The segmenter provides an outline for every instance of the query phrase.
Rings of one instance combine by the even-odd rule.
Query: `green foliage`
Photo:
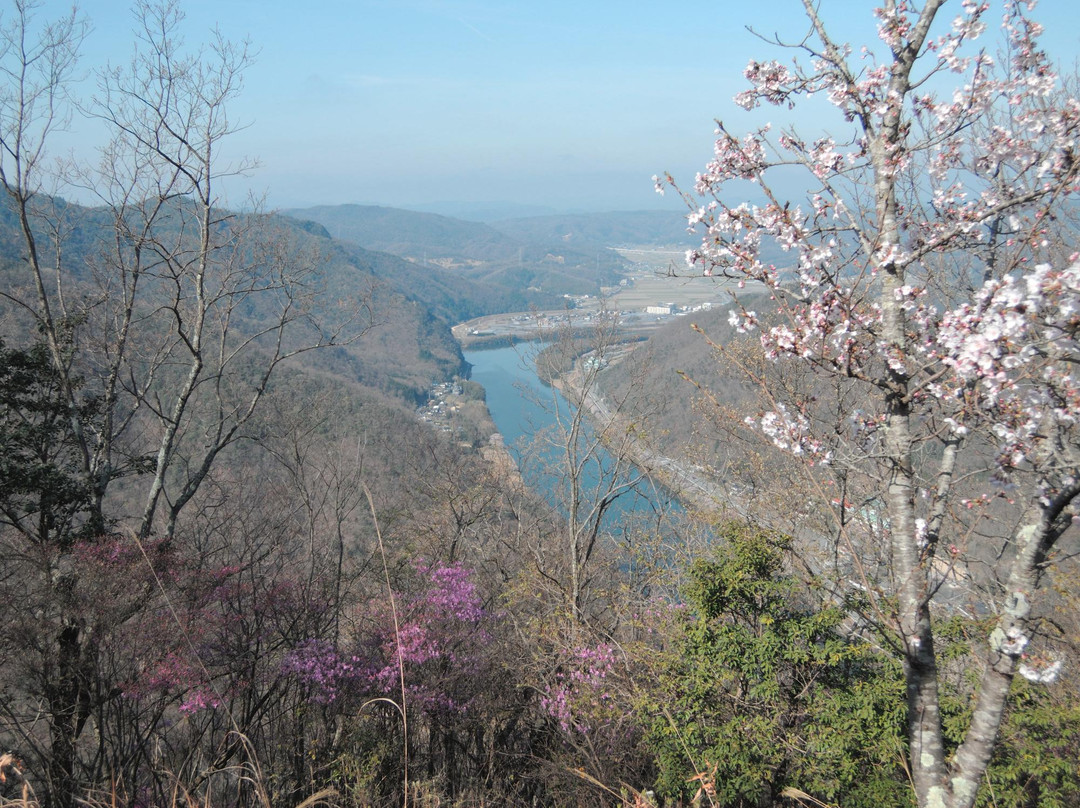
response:
[[[1029,682],[1020,675],[1014,679],[995,750],[975,804],[981,808],[1064,808],[1078,804],[1080,793],[1080,707],[1068,682],[1049,685]],[[940,641],[937,651],[942,671],[942,719],[948,751],[956,748],[968,730],[974,705],[974,692],[984,664],[972,651],[994,626],[992,621],[955,617],[935,627],[935,633]]]
[[[486,391],[482,384],[468,379],[459,379],[457,381],[461,388],[463,398],[471,401],[484,402],[486,399]]]
[[[695,562],[686,595],[694,611],[688,619],[682,645],[668,661],[652,716],[649,742],[655,747],[661,773],[656,788],[669,798],[690,798],[701,781],[714,788],[714,805],[751,806],[775,799],[785,787],[796,787],[818,799],[850,806],[909,806],[911,795],[903,776],[904,691],[898,665],[863,641],[844,635],[845,611],[837,606],[816,606],[783,567],[784,541],[773,533],[731,523],[720,530],[724,544],[713,559]]]
[[[539,380],[548,384],[571,371],[576,359],[596,346],[596,333],[588,329],[582,329],[578,331],[570,331],[558,334],[556,340],[539,351],[534,360]]]
[[[1044,685],[1032,684],[1019,677],[1013,683],[1012,700],[1001,730],[998,745],[976,804],[982,808],[1025,808],[1032,805],[1041,808],[1065,808],[1076,805],[1080,795],[1080,711],[1073,693],[1052,691]]]
[[[0,521],[36,543],[60,542],[69,545],[76,540],[87,522],[92,493],[79,464],[73,430],[76,423],[87,424],[95,408],[93,400],[76,411],[65,399],[58,374],[54,368],[46,346],[37,344],[26,350],[9,348],[0,339]]]

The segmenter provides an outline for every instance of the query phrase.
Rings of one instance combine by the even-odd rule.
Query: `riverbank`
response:
[[[609,322],[614,313],[595,310],[570,309],[561,311],[533,312],[522,312],[482,316],[452,327],[452,334],[464,350],[480,350],[532,341],[551,340],[556,336],[578,335],[588,337],[594,333],[599,325]],[[670,321],[687,313],[652,314],[642,311],[620,311],[617,330],[622,337],[643,339]]]
[[[595,383],[586,386],[582,365],[584,357],[579,357],[570,372],[552,379],[552,383],[569,399],[584,406],[588,417],[599,434],[613,430],[621,436],[626,435],[627,439],[621,450],[629,453],[631,462],[645,473],[651,476],[686,507],[708,514],[745,517],[745,511],[723,484],[685,462],[662,454],[646,444],[632,429],[632,419],[611,406],[600,393]],[[631,351],[611,354],[609,368],[624,359]]]
[[[487,444],[479,448],[480,455],[492,468],[496,478],[505,481],[515,491],[524,490],[525,484],[517,462],[505,444],[503,436],[496,431],[492,433]]]
[[[520,396],[520,387],[528,387],[530,372],[526,372],[527,355],[504,338],[480,347],[462,346],[465,359],[472,366],[471,381],[484,388],[483,400],[478,402],[483,408],[483,414],[477,423],[486,431],[477,448],[483,458],[488,461],[496,474],[516,487],[524,484],[515,448],[527,433],[520,424],[508,418],[508,413],[520,412],[526,421],[535,421],[539,415],[532,400]]]

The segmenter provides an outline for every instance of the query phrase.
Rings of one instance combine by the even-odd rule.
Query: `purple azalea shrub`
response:
[[[392,697],[401,693],[401,667],[405,672],[405,690],[411,701],[429,712],[466,712],[476,693],[476,683],[482,680],[486,662],[485,650],[491,639],[484,625],[489,616],[483,606],[470,570],[459,564],[444,565],[420,561],[414,566],[421,584],[417,591],[398,598],[398,630],[395,634],[392,614],[387,605],[376,610],[377,627],[372,638],[371,679],[375,690]]]
[[[358,657],[342,655],[329,640],[308,639],[286,654],[281,664],[281,674],[295,677],[306,689],[312,701],[319,704],[329,704],[335,701],[344,688],[364,678],[364,670]]]
[[[546,693],[541,699],[541,707],[558,722],[561,729],[567,733],[574,731],[587,735],[596,728],[597,720],[614,699],[610,691],[616,661],[615,648],[609,644],[603,643],[593,647],[581,646],[571,650],[569,656],[555,673]]]

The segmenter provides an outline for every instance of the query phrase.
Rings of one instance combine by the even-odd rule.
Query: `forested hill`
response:
[[[530,291],[527,273],[509,271],[498,273],[505,281],[499,278],[477,279],[468,274],[411,262],[390,253],[370,251],[346,241],[334,241],[335,248],[344,260],[363,266],[381,281],[422,306],[445,323],[451,325],[487,314],[562,306],[564,300],[554,292]]]
[[[366,252],[325,237],[308,236],[319,241],[328,291],[339,299],[368,293],[370,301],[372,326],[359,343],[309,355],[306,366],[391,395],[411,405],[423,401],[432,382],[448,379],[466,370],[459,346],[450,332],[452,298],[430,285],[419,284],[419,288],[430,292],[432,301],[443,300],[442,307],[433,311],[426,302],[427,295],[413,295],[403,282],[408,276],[394,271],[406,263],[392,256]]]
[[[412,405],[424,398],[433,381],[447,379],[464,370],[463,357],[448,328],[460,313],[472,313],[478,293],[465,281],[459,284],[421,283],[411,274],[416,268],[396,257],[357,249],[351,244],[335,241],[323,227],[281,216],[251,217],[245,214],[223,213],[220,220],[238,231],[251,226],[274,232],[273,241],[297,255],[317,256],[313,275],[303,282],[315,293],[309,315],[314,320],[337,317],[336,310],[359,306],[372,323],[361,341],[308,355],[303,365],[308,371],[336,377],[345,385],[379,391]],[[107,269],[101,263],[112,227],[109,211],[42,196],[37,207],[61,222],[65,232],[63,262],[65,279],[70,291],[79,290],[77,306],[99,305],[109,296]],[[7,205],[0,205],[0,266],[12,292],[29,282],[22,263],[18,220]],[[274,305],[270,298],[256,304],[253,298],[233,313],[233,324],[241,332],[254,333],[275,313],[263,308]],[[4,323],[2,337],[14,345],[31,340],[30,326],[19,310],[7,304],[0,308]],[[39,249],[48,249],[48,228],[42,225],[38,234]],[[181,217],[179,207],[171,216],[177,227]]]
[[[625,263],[617,253],[601,244],[568,241],[559,234],[551,238],[539,231],[519,237],[490,225],[433,214],[377,206],[341,205],[285,210],[284,215],[323,226],[334,239],[350,242],[366,250],[393,253],[425,271],[424,280],[446,283],[437,277],[440,272],[476,281],[487,291],[476,300],[475,313],[561,307],[563,294],[596,294],[602,286],[615,284]],[[464,287],[458,285],[456,294],[460,295]]]
[[[640,412],[650,412],[649,431],[663,437],[663,451],[684,461],[698,463],[713,459],[726,451],[729,436],[714,429],[710,417],[719,407],[736,411],[757,399],[743,377],[733,372],[720,361],[713,344],[733,346],[741,337],[728,322],[728,306],[717,306],[710,310],[695,312],[693,317],[675,318],[635,348],[633,361],[614,363],[608,372],[600,375],[599,383],[610,400],[621,401],[628,398]],[[748,298],[748,304],[767,312],[769,301]]]

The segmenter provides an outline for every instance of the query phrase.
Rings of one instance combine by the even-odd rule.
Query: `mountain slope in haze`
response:
[[[682,245],[693,238],[686,233],[686,211],[638,211],[548,215],[512,218],[493,222],[492,227],[513,238],[530,243],[560,243],[580,249],[584,248],[654,245],[663,246]]]
[[[493,222],[492,226],[509,236],[523,241],[553,243],[558,242],[578,251],[591,252],[613,248],[649,247],[683,250],[700,246],[703,232],[700,225],[696,232],[687,232],[687,209],[669,211],[638,211],[550,215],[516,218]],[[773,238],[763,238],[760,247],[762,261],[772,263],[781,268],[791,266],[795,261],[793,254],[784,250]]]
[[[484,285],[495,297],[518,296],[521,304],[507,309],[504,304],[480,304],[481,313],[561,306],[563,294],[596,294],[602,286],[614,285],[626,263],[616,252],[590,245],[570,245],[561,240],[521,240],[489,225],[426,213],[374,206],[338,205],[284,211],[285,215],[321,224],[335,239],[351,242],[366,250],[392,253],[425,270],[428,281],[441,272],[467,278]]]
[[[550,206],[501,201],[471,202],[464,201],[439,201],[426,203],[404,205],[405,209],[428,213],[432,213],[467,221],[491,223],[506,219],[554,214],[558,211]]]
[[[420,261],[428,260],[455,259],[462,262],[480,261],[489,262],[518,260],[522,244],[485,224],[455,219],[437,214],[386,207],[346,204],[286,210],[281,213],[296,219],[314,221],[324,226],[332,237],[354,243],[368,250],[386,252]]]
[[[334,241],[335,249],[344,261],[361,265],[375,277],[405,297],[422,305],[433,315],[451,325],[488,314],[516,311],[526,311],[532,308],[554,308],[564,304],[558,295],[528,290],[531,284],[519,275],[500,283],[476,279],[467,274],[443,270],[438,267],[420,265],[388,253],[370,251],[346,241]]]

